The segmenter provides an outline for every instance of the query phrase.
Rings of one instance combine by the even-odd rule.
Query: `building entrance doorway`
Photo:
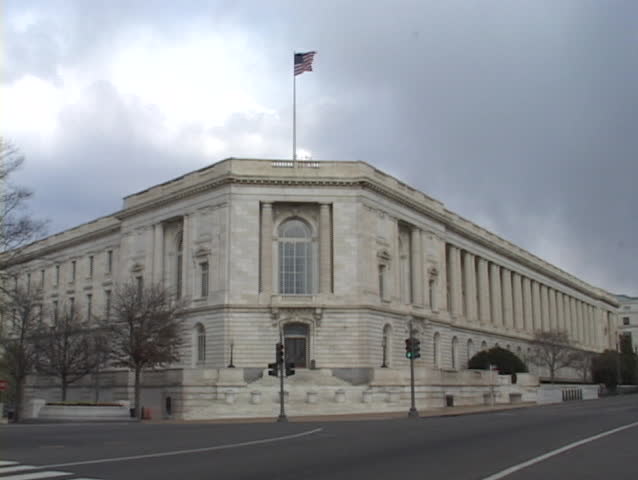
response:
[[[308,364],[308,327],[303,324],[289,324],[284,326],[284,345],[286,357],[286,362],[291,362],[295,364],[295,368],[307,368]]]

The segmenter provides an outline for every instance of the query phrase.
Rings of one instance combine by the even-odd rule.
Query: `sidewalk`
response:
[[[533,402],[526,402],[510,405],[482,406],[468,406],[448,407],[419,411],[420,418],[435,417],[445,417],[486,413],[491,413],[531,407],[539,405]],[[327,415],[297,416],[289,416],[288,420],[292,423],[354,421],[387,420],[392,419],[407,418],[407,410],[403,411],[374,413]],[[164,419],[142,420],[143,424],[161,424],[165,423],[178,424],[217,424],[250,423],[271,423],[276,421],[276,416],[271,417],[243,418],[229,418],[205,420],[176,420]]]

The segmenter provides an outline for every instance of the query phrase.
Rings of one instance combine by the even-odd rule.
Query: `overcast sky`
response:
[[[50,219],[50,234],[119,210],[121,197],[230,156],[290,158],[291,153],[292,51],[318,50],[313,71],[298,77],[298,147],[301,155],[320,160],[364,160],[443,201],[447,207],[587,281],[612,291],[638,295],[638,98],[636,92],[638,81],[638,1],[547,1],[303,0],[57,1],[4,0],[1,93],[1,135],[13,141],[28,158],[17,180],[37,193],[30,207],[36,216]]]

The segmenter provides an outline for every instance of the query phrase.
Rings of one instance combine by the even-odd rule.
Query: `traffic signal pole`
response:
[[[285,411],[285,396],[284,387],[285,365],[285,358],[279,358],[279,349],[278,351],[277,364],[279,374],[280,382],[280,413],[277,419],[277,422],[288,422],[288,420]],[[283,348],[283,339],[280,333],[280,341],[278,346],[278,350],[280,344]]]
[[[419,418],[419,414],[416,408],[415,403],[415,390],[414,367],[415,356],[414,347],[414,340],[413,332],[412,321],[410,321],[409,326],[409,334],[410,344],[412,351],[409,359],[410,361],[410,377],[411,399],[411,406],[408,413],[408,418]]]

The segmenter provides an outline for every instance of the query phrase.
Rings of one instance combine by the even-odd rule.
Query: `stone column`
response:
[[[595,345],[594,338],[594,307],[590,305],[587,305],[587,323],[589,334],[589,345]]]
[[[153,273],[153,282],[163,283],[164,257],[164,227],[163,223],[158,223],[154,225],[154,250]]]
[[[542,331],[550,331],[549,310],[549,303],[548,288],[544,285],[540,285],[541,293],[541,307]]]
[[[478,277],[477,281],[479,306],[478,304],[479,312],[479,319],[481,323],[489,323],[490,319],[490,309],[489,286],[488,264],[486,260],[482,258],[478,258]]]
[[[592,305],[592,332],[593,330],[592,344],[594,347],[598,347],[600,343],[599,340],[599,324],[598,307]]]
[[[517,273],[512,273],[513,285],[513,295],[514,327],[519,330],[523,330],[524,326],[523,311],[523,296],[522,281],[521,276]]]
[[[503,312],[503,323],[510,328],[514,328],[515,323],[514,318],[513,300],[512,281],[512,273],[507,269],[502,267],[502,283],[501,288]]]
[[[332,228],[330,218],[330,204],[320,204],[319,238],[320,250],[320,270],[319,274],[320,282],[320,293],[325,294],[331,293],[332,289],[332,255],[331,234]]]
[[[450,245],[449,248],[449,257],[448,261],[450,266],[449,271],[450,278],[448,280],[450,288],[451,313],[455,316],[460,316],[462,312],[461,283],[460,252],[457,247]]]
[[[411,235],[410,246],[411,250],[410,254],[411,288],[412,302],[414,305],[423,306],[424,302],[423,273],[423,268],[421,244],[422,244],[420,230],[413,226],[411,229]]]
[[[260,277],[261,281],[261,292],[270,297],[273,291],[272,281],[273,277],[273,260],[272,256],[273,242],[273,215],[271,203],[262,203],[261,208],[261,237],[260,241],[261,245],[260,259],[261,267]]]
[[[568,295],[566,299],[566,320],[569,337],[571,341],[576,341],[576,334],[574,318],[573,307],[573,298]]]
[[[502,325],[503,323],[502,311],[501,290],[500,267],[493,263],[490,266],[490,277],[491,311],[492,323],[496,325]]]
[[[191,261],[192,257],[191,248],[191,240],[192,216],[186,213],[183,217],[183,241],[182,274],[182,279],[183,297],[188,298],[192,292],[192,288],[191,284],[193,279],[191,272]]]
[[[565,318],[564,313],[564,295],[560,292],[556,292],[557,315],[557,329],[567,331],[564,319]]]
[[[538,282],[532,280],[533,308],[533,331],[542,330],[543,327],[542,322],[542,312],[541,303],[540,286]]]
[[[556,293],[554,289],[548,287],[548,292],[549,314],[549,325],[551,330],[556,330],[557,326],[556,307]]]
[[[580,343],[584,345],[585,343],[584,321],[583,310],[583,305],[581,301],[577,300],[576,306],[577,310],[578,333],[578,338]]]
[[[530,279],[524,276],[523,281],[523,321],[523,328],[525,331],[534,332],[533,307],[532,288]]]
[[[463,258],[464,266],[465,300],[466,304],[465,306],[466,316],[469,321],[477,321],[477,306],[475,262],[474,255],[468,252],[464,252]]]

